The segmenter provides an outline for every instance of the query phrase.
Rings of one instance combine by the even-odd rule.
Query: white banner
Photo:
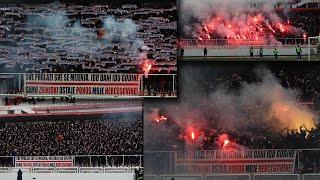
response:
[[[15,158],[15,167],[73,167],[73,159],[72,157],[64,156],[55,157],[47,156],[38,156],[33,157],[29,156],[20,156]]]
[[[52,73],[38,74],[34,73],[32,74],[26,74],[24,82],[25,84],[25,90],[26,94],[31,95],[97,95],[128,96],[137,96],[141,94],[140,87],[140,83],[141,76],[138,74],[122,74],[92,73],[82,74],[84,73]]]
[[[213,174],[227,174],[232,173],[236,174],[259,173],[292,173],[294,170],[296,154],[296,150],[244,150],[226,151],[220,150],[222,151],[199,151],[194,153],[190,153],[178,152],[175,159],[176,171],[178,173]]]

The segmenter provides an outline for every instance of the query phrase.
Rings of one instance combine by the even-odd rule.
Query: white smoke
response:
[[[156,130],[160,127],[152,125],[152,120],[148,114],[155,114],[162,113],[166,114],[169,120],[174,122],[175,126],[179,127],[180,131],[179,133],[183,133],[188,127],[193,127],[203,132],[214,131],[221,133],[232,130],[236,130],[240,132],[247,132],[254,128],[258,132],[262,131],[267,127],[276,136],[286,133],[287,129],[298,130],[301,126],[305,127],[309,130],[315,127],[317,114],[307,107],[300,104],[298,96],[299,90],[284,87],[274,75],[268,70],[264,68],[259,68],[255,70],[255,81],[251,82],[245,82],[238,76],[234,76],[235,81],[242,82],[237,91],[231,91],[226,87],[229,82],[224,77],[224,70],[215,69],[210,66],[205,68],[194,67],[194,66],[188,68],[184,66],[182,71],[184,75],[179,82],[184,85],[180,87],[179,101],[167,103],[147,103],[145,108],[151,107],[157,111],[146,111],[145,122],[145,133],[146,135],[145,142],[152,144],[155,138],[164,139],[164,143],[168,139],[177,139],[177,137],[171,137],[163,136],[163,134],[168,134],[173,135],[178,130],[169,125],[164,127],[160,133]],[[216,84],[208,80],[208,76],[215,80]],[[158,148],[161,149],[164,145],[159,143]],[[186,146],[187,151],[190,147]],[[180,143],[177,140],[176,145]],[[151,147],[156,149],[157,147]]]
[[[99,55],[104,47],[112,47],[121,43],[126,44],[126,49],[125,49],[132,58],[133,59],[139,59],[140,54],[139,50],[144,44],[143,40],[138,37],[137,32],[139,30],[139,26],[131,19],[118,19],[112,16],[107,16],[103,21],[103,28],[105,33],[102,39],[98,37],[96,29],[88,28],[83,27],[80,22],[73,19],[68,19],[66,12],[56,11],[58,12],[46,13],[33,13],[33,15],[27,17],[27,22],[30,28],[37,27],[45,27],[47,31],[42,32],[42,36],[47,38],[54,42],[58,46],[62,47],[69,52],[77,54],[87,54],[91,56]],[[63,37],[73,37],[72,42],[67,42],[63,41]]]

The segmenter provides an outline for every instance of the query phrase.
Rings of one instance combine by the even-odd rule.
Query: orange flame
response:
[[[191,139],[194,140],[195,140],[195,133],[193,132],[191,132]]]

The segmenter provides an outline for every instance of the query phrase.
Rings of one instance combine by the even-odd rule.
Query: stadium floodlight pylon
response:
[[[315,61],[320,60],[320,35],[318,36],[312,37],[308,37],[308,61]]]

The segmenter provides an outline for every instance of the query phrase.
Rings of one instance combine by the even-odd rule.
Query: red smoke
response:
[[[230,144],[231,143],[228,135],[226,134],[222,134],[218,137],[218,141],[221,147],[223,148],[227,148]]]
[[[191,142],[189,141],[193,142],[197,141],[201,135],[202,133],[201,131],[197,129],[192,126],[190,126],[186,129],[185,134],[185,140]]]
[[[269,41],[274,41],[276,36],[279,36],[279,32],[283,35],[288,34],[297,34],[296,29],[291,25],[289,21],[284,23],[282,19],[260,13],[252,13],[250,14],[238,14],[233,17],[226,17],[223,15],[215,16],[203,22],[202,27],[198,27],[197,31],[198,37],[197,37],[200,41],[212,39],[222,39],[226,40],[228,45],[262,44],[266,44]]]

